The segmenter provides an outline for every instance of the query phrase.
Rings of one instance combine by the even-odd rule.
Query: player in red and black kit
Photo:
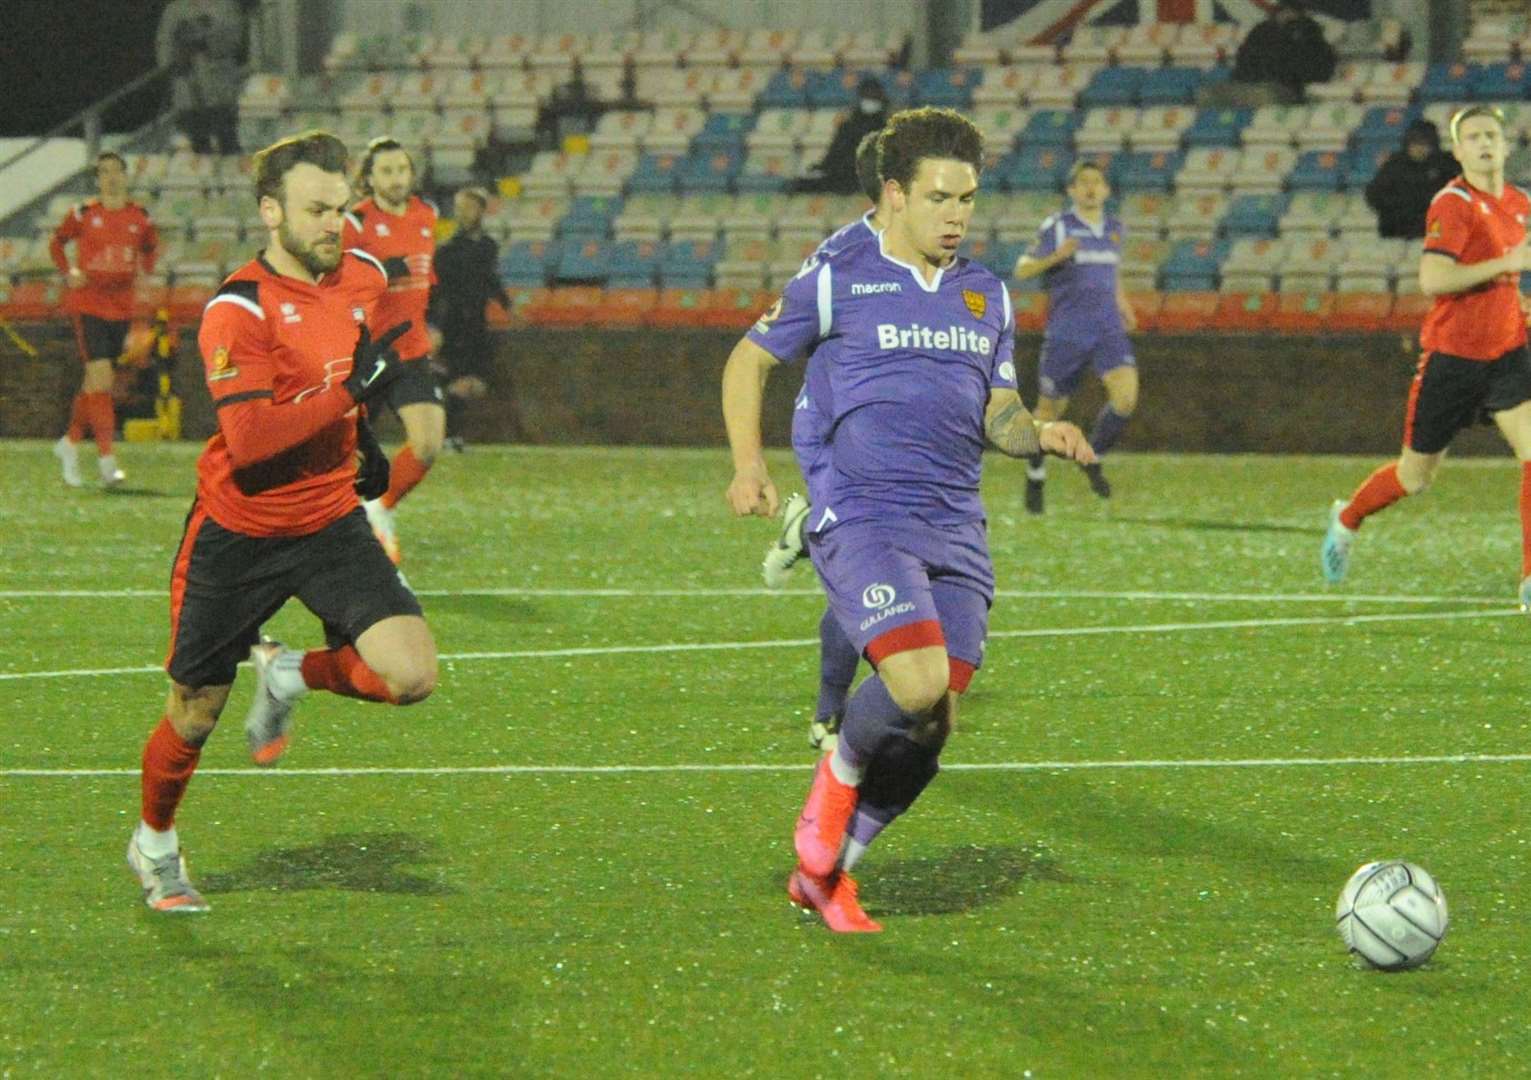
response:
[[[1520,274],[1531,265],[1526,243],[1531,201],[1524,191],[1504,181],[1505,145],[1502,114],[1492,106],[1478,105],[1459,110],[1450,122],[1454,153],[1463,173],[1437,193],[1429,207],[1419,274],[1421,291],[1436,298],[1421,331],[1422,356],[1409,395],[1400,458],[1374,471],[1348,501],[1335,501],[1320,556],[1324,576],[1332,583],[1344,579],[1355,534],[1367,517],[1428,486],[1456,433],[1476,423],[1494,421],[1521,463],[1520,510],[1523,542],[1520,597],[1522,609],[1531,609],[1531,356],[1527,350],[1527,300],[1520,295]]]
[[[310,688],[394,705],[421,701],[433,691],[437,674],[436,646],[416,599],[377,542],[357,499],[387,489],[388,462],[366,424],[362,406],[384,394],[405,370],[393,345],[411,327],[402,322],[373,340],[366,321],[386,289],[386,274],[375,258],[341,247],[342,216],[350,196],[345,145],[328,133],[312,132],[280,141],[254,156],[255,189],[269,240],[261,256],[232,273],[205,309],[198,341],[219,426],[198,461],[198,487],[171,573],[171,644],[166,664],[172,683],[165,714],[145,745],[142,761],[142,818],[128,845],[128,863],[141,880],[149,907],[166,912],[203,911],[208,905],[188,881],[173,819],[202,749],[228,699],[238,662],[249,655],[256,669],[256,692],[244,725],[257,763],[272,765],[286,747],[292,706]],[[329,647],[304,653],[259,640],[260,626],[294,596],[323,621]]]
[[[382,545],[396,564],[400,557],[393,512],[396,504],[424,478],[444,444],[446,426],[445,395],[429,361],[435,342],[426,322],[430,290],[437,280],[434,270],[436,207],[413,193],[416,175],[412,157],[396,139],[384,136],[370,142],[358,172],[357,188],[364,196],[346,216],[344,243],[376,256],[389,271],[389,289],[378,305],[373,328],[408,320],[413,328],[398,342],[398,352],[406,361],[405,374],[391,387],[387,399],[404,425],[407,442],[392,461],[389,490],[379,499],[367,501],[366,513]]]
[[[53,234],[50,245],[51,258],[70,286],[66,304],[74,319],[77,340],[84,365],[83,385],[74,399],[67,433],[56,442],[54,452],[61,464],[66,485],[79,487],[78,444],[90,428],[97,444],[101,482],[110,488],[125,479],[115,460],[113,445],[115,417],[112,399],[113,365],[122,353],[133,312],[136,275],[153,271],[158,242],[156,231],[145,209],[127,198],[127,173],[124,158],[108,151],[99,155],[95,166],[99,196],[72,208]],[[75,249],[72,264],[65,249],[72,242]]]

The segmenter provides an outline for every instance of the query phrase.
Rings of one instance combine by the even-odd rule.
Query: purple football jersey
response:
[[[936,526],[985,519],[978,491],[984,445],[983,416],[992,388],[1016,389],[1013,355],[1013,315],[1006,286],[988,269],[959,257],[928,284],[914,268],[889,256],[879,242],[851,245],[802,271],[746,336],[780,360],[793,361],[813,353],[805,391],[808,408],[826,401],[830,422],[822,479],[813,493],[812,532],[824,532],[838,522],[912,517]],[[806,475],[813,463],[800,461]]]
[[[1119,219],[1106,214],[1099,228],[1090,225],[1071,209],[1048,216],[1041,225],[1037,240],[1029,254],[1040,258],[1055,252],[1068,237],[1076,240],[1079,246],[1073,257],[1044,272],[1043,282],[1049,293],[1049,305],[1045,336],[1070,341],[1094,341],[1109,334],[1118,336],[1124,332],[1116,298],[1122,243],[1125,231]]]

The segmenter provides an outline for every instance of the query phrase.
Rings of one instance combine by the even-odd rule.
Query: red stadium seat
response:
[[[1158,316],[1163,304],[1163,294],[1156,292],[1133,292],[1126,295],[1137,317],[1139,331],[1151,332],[1157,329]]]
[[[716,301],[716,296],[711,290],[692,288],[669,287],[660,291],[656,304],[646,314],[645,321],[647,325],[658,327],[695,327],[704,326],[707,313]]]
[[[653,288],[607,289],[603,301],[597,306],[596,317],[604,326],[634,327],[644,325],[648,314],[658,303],[658,290]]]
[[[1278,300],[1275,293],[1228,293],[1220,295],[1217,308],[1208,324],[1211,328],[1241,332],[1255,332],[1269,328],[1272,324],[1272,316],[1277,307]]]
[[[1375,332],[1384,328],[1392,311],[1394,299],[1392,293],[1353,293],[1338,295],[1330,322],[1332,329],[1353,332]]]
[[[203,309],[216,291],[216,285],[197,282],[187,282],[170,287],[168,300],[172,321],[179,324],[195,323],[200,320]]]
[[[1327,329],[1335,306],[1335,295],[1331,293],[1284,293],[1279,295],[1279,301],[1270,323],[1271,328],[1283,331],[1304,332],[1309,333]]]
[[[60,314],[59,303],[59,286],[53,281],[21,281],[11,288],[3,303],[3,310],[6,317],[18,321],[27,321],[53,318]]]
[[[1426,315],[1434,304],[1434,298],[1423,294],[1405,294],[1396,296],[1392,309],[1385,324],[1385,329],[1408,333],[1418,333]]]
[[[1216,312],[1219,301],[1219,294],[1212,292],[1186,292],[1167,292],[1158,316],[1158,328],[1160,332],[1183,332],[1205,329]]]
[[[1047,297],[1045,293],[1036,291],[1028,291],[1020,292],[1012,290],[1011,295],[1015,324],[1015,331],[1020,332],[1040,332],[1044,329],[1047,313]]]
[[[716,300],[705,317],[704,325],[720,328],[746,330],[777,301],[778,295],[774,290],[722,289],[716,291]]]
[[[596,312],[603,298],[603,290],[596,286],[573,286],[547,290],[542,296],[528,302],[524,312],[530,325],[552,327],[568,327],[588,325],[596,321]]]

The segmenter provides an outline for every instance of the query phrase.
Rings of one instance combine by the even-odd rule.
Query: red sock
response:
[[[88,425],[88,418],[86,406],[86,395],[78,392],[73,399],[67,437],[70,442],[77,443],[83,439]]]
[[[110,394],[102,392],[84,395],[86,415],[93,432],[99,453],[103,456],[112,454],[115,419],[113,402]]]
[[[1351,530],[1358,529],[1364,519],[1386,508],[1407,495],[1398,478],[1396,461],[1375,470],[1357,490],[1339,516],[1341,523]]]
[[[347,645],[337,649],[308,651],[304,656],[301,666],[302,681],[311,689],[321,689],[344,696],[379,702],[395,702],[382,677],[366,665],[352,646]]]
[[[142,818],[152,828],[163,832],[173,826],[175,812],[200,758],[201,748],[187,743],[176,733],[167,716],[163,716],[148,740],[143,751],[141,780],[142,798]]]
[[[391,509],[422,480],[430,469],[430,465],[421,462],[413,452],[411,447],[407,445],[396,455],[390,466],[390,485],[382,500],[384,506]]]
[[[1531,576],[1531,462],[1523,462],[1519,500],[1519,509],[1522,528],[1523,558],[1522,579]]]

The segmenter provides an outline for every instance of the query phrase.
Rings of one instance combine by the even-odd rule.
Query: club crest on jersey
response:
[[[972,290],[964,289],[962,295],[965,305],[975,319],[982,319],[986,313],[987,301],[985,294]]]
[[[390,236],[390,231],[386,223],[380,222],[375,223],[375,231],[380,236]]]
[[[231,366],[229,352],[227,346],[218,346],[213,353],[211,360],[211,369],[207,376],[209,382],[225,380],[236,377],[239,373],[236,367]]]

